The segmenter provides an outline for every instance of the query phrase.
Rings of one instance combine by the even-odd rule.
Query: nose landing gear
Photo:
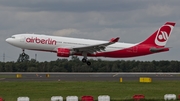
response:
[[[20,54],[18,59],[17,62],[22,62],[30,60],[29,59],[29,55],[24,52],[24,50],[23,48],[23,52]]]

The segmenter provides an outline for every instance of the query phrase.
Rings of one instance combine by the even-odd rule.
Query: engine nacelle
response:
[[[71,54],[71,50],[67,48],[58,48],[57,51],[57,56],[62,57],[69,57]]]

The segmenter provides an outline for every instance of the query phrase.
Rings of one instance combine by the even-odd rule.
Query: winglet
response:
[[[119,38],[118,36],[117,38],[113,38],[109,41],[113,43],[118,42]]]

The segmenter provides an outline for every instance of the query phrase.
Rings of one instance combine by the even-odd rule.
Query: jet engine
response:
[[[70,49],[66,48],[58,48],[57,51],[57,56],[62,57],[70,57],[68,56],[73,55],[73,53]]]

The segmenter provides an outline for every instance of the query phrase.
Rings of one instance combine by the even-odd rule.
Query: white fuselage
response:
[[[6,41],[12,45],[23,49],[34,50],[45,51],[56,52],[58,47],[65,48],[71,48],[87,46],[98,44],[109,42],[107,41],[91,40],[89,39],[71,38],[67,37],[51,36],[47,35],[29,34],[16,34],[18,35],[14,35],[10,38],[6,39]],[[122,43],[118,42],[117,43],[110,45],[106,47],[105,52],[120,50],[126,48],[131,47],[137,44]]]

